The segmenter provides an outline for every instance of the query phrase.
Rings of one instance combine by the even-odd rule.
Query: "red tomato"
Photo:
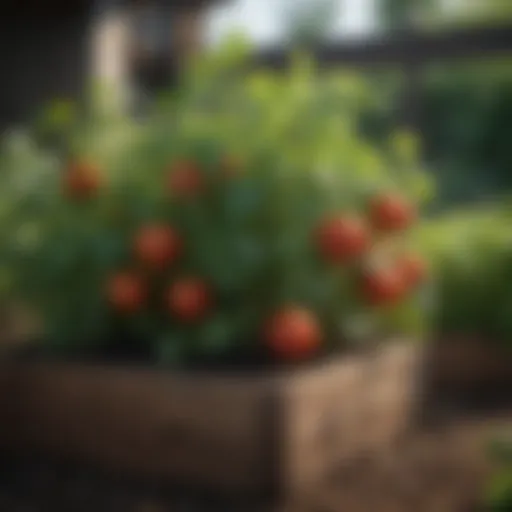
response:
[[[209,288],[202,280],[195,278],[184,278],[172,284],[168,291],[167,300],[170,311],[174,315],[180,320],[184,322],[193,322],[197,321],[206,315],[211,306],[211,297]]]
[[[418,254],[408,254],[400,257],[398,264],[400,271],[408,287],[414,287],[421,283],[426,278],[428,269],[424,260]]]
[[[140,310],[146,298],[147,294],[146,288],[142,280],[135,274],[127,272],[113,275],[107,282],[107,297],[112,306],[118,311],[126,313],[133,313]]]
[[[167,183],[169,191],[172,195],[179,197],[194,197],[203,190],[204,182],[201,172],[196,163],[189,161],[178,161],[173,164],[168,176],[168,181]]]
[[[361,256],[370,247],[370,238],[368,229],[364,222],[360,219],[356,217],[344,216],[340,216],[323,221],[317,231],[316,236],[317,244],[320,252],[326,260],[337,263],[349,261]]]
[[[181,249],[181,240],[179,236],[172,227],[164,225],[155,224],[141,227],[135,237],[134,242],[134,251],[137,258],[143,263],[156,268],[161,268],[174,262],[178,255]]]
[[[291,307],[277,312],[274,317],[270,320],[265,329],[264,337],[268,347],[274,355],[285,360],[299,360],[306,359],[314,354],[320,347],[322,340],[322,334],[320,326],[314,314],[306,309]]]
[[[409,227],[416,217],[416,212],[413,206],[403,198],[401,196],[389,194],[382,194],[373,199],[370,206],[370,216],[372,224],[375,228],[381,231],[400,231]]]
[[[98,167],[89,162],[81,161],[75,161],[69,165],[63,176],[63,189],[66,196],[73,199],[86,199],[94,196],[100,187],[101,183],[101,177]]]
[[[362,286],[362,293],[365,299],[372,305],[387,305],[392,304],[402,299],[406,291],[406,285],[404,277],[399,268],[395,266],[377,269],[367,272],[363,275]]]

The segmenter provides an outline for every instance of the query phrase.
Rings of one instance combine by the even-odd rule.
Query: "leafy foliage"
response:
[[[378,0],[377,4],[380,23],[386,29],[390,30],[416,28],[417,22],[425,23],[425,18],[430,19],[440,8],[441,0]]]
[[[512,293],[508,284],[512,276],[512,239],[510,235],[510,211],[506,204],[500,206],[492,204],[478,209],[455,212],[450,215],[444,215],[428,224],[421,235],[425,250],[430,253],[439,301],[434,319],[436,330],[446,334],[476,334],[488,339],[493,339],[510,345],[512,338]]]
[[[512,185],[510,170],[512,166],[511,153],[509,149],[508,124],[512,109],[512,78],[509,59],[500,59],[483,63],[472,62],[448,69],[442,66],[433,68],[426,74],[424,116],[425,155],[429,164],[438,171],[436,175],[442,194],[438,200],[446,204],[489,197],[511,189]]]
[[[380,23],[384,28],[389,30],[405,28],[415,28],[432,30],[451,29],[455,27],[497,25],[509,23],[512,18],[512,4],[507,0],[460,0],[456,2],[446,2],[442,0],[377,0],[377,4]]]
[[[434,202],[428,207],[432,210],[445,210],[451,207],[499,197],[510,192],[512,188],[511,173],[512,164],[509,146],[509,121],[512,111],[512,79],[510,59],[505,57],[482,61],[429,65],[423,74],[421,113],[422,160],[437,184],[437,194]],[[381,69],[369,76],[370,82],[379,86],[373,88],[372,99],[362,111],[361,122],[366,134],[378,145],[387,140],[387,135],[397,122],[396,114],[400,107],[403,76],[390,70]]]
[[[509,510],[512,506],[512,471],[503,470],[503,471],[494,477],[488,489],[486,497],[487,509],[492,512],[503,512]]]
[[[438,24],[450,27],[455,26],[479,26],[508,24],[512,19],[512,4],[507,0],[465,0],[454,5],[453,9],[442,18],[442,23]]]
[[[408,233],[376,238],[373,249],[351,265],[328,265],[318,256],[312,234],[323,218],[348,212],[366,219],[369,200],[377,194],[392,192],[419,206],[431,195],[431,187],[416,162],[416,144],[408,134],[395,134],[381,150],[360,136],[357,122],[369,93],[358,77],[336,71],[320,76],[309,59],[297,55],[288,72],[278,75],[261,70],[249,73],[243,71],[248,50],[240,41],[228,43],[219,53],[194,62],[179,88],[158,99],[149,118],[142,125],[129,120],[100,96],[87,116],[73,116],[71,107],[59,105],[38,123],[37,135],[51,136],[51,151],[28,137],[5,140],[0,170],[1,190],[7,200],[0,218],[8,234],[2,241],[2,262],[10,280],[5,292],[30,304],[44,319],[47,339],[71,351],[128,334],[144,342],[162,360],[171,362],[204,354],[225,354],[244,346],[257,347],[266,318],[284,305],[297,305],[315,314],[328,341],[353,340],[382,333],[416,331],[424,325],[416,293],[390,305],[376,307],[364,302],[357,284],[359,274],[370,264],[387,262],[411,246]],[[134,237],[138,232],[156,224],[172,227],[183,243],[181,258],[156,272],[134,257]],[[195,307],[197,294],[175,297],[172,284],[187,275],[201,278],[213,295],[212,308],[200,322],[185,323],[170,312],[165,297],[182,311]],[[129,279],[118,279],[113,296],[141,307],[130,315],[119,313],[106,290],[112,276],[126,271],[136,274],[150,290],[147,297]],[[84,181],[81,175],[71,183],[82,199],[69,194],[69,174],[85,167],[100,171],[101,181]],[[185,172],[185,180],[178,181],[177,174]]]
[[[499,512],[503,511],[510,510],[512,506],[512,444],[509,439],[502,440],[498,439],[492,442],[489,448],[490,454],[493,460],[498,463],[499,469],[495,473],[490,482],[486,490],[485,497],[485,505],[487,510]]]

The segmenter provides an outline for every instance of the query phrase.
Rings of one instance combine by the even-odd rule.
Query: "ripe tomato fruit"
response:
[[[204,184],[203,177],[199,168],[193,161],[178,161],[173,164],[169,172],[167,185],[169,191],[173,196],[190,198],[195,196],[202,191]]]
[[[370,237],[368,229],[363,220],[352,216],[341,216],[328,219],[323,221],[316,232],[316,240],[318,248],[322,256],[327,260],[334,263],[343,263],[354,259],[362,255],[370,247]]]
[[[168,291],[167,299],[169,310],[180,320],[184,322],[194,322],[199,320],[206,315],[211,306],[211,296],[209,288],[201,279],[195,278],[184,278],[177,281],[171,285]]]
[[[398,266],[403,276],[405,282],[408,287],[414,287],[421,283],[426,278],[428,269],[426,263],[419,255],[410,253],[412,254],[407,254],[401,257],[398,262]]]
[[[265,327],[264,338],[267,346],[274,355],[282,359],[293,361],[306,359],[314,354],[319,348],[322,342],[322,334],[320,326],[314,314],[308,310],[294,307],[289,307],[278,311]]]
[[[101,184],[101,178],[99,168],[90,162],[82,161],[71,162],[63,174],[63,189],[66,196],[73,199],[87,199],[95,195]]]
[[[413,205],[400,196],[392,194],[383,194],[376,197],[371,201],[370,210],[370,216],[372,225],[378,230],[387,232],[394,231],[400,231],[409,227],[416,217],[416,212]]]
[[[112,306],[117,310],[124,313],[133,313],[140,310],[145,301],[147,294],[146,286],[142,280],[136,274],[128,272],[114,274],[107,282],[107,297]]]
[[[179,254],[182,245],[180,237],[172,227],[164,225],[155,224],[142,227],[137,233],[134,240],[134,251],[138,260],[147,265],[157,268],[161,268],[169,264],[173,263]]]
[[[362,283],[362,293],[366,301],[375,306],[392,304],[402,299],[406,291],[406,283],[400,268],[393,266],[370,270],[363,274]]]

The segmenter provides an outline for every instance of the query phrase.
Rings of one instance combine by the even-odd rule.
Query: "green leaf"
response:
[[[263,200],[262,193],[257,184],[254,180],[252,181],[244,181],[232,183],[226,187],[224,201],[224,213],[228,222],[240,224],[246,222],[250,216],[255,214],[261,206]]]
[[[494,476],[487,490],[485,498],[486,506],[493,512],[504,512],[512,507],[512,471],[508,470],[505,470]]]
[[[236,340],[237,326],[235,320],[223,315],[217,315],[206,322],[204,326],[200,330],[198,334],[198,346],[203,353],[213,355],[221,354],[231,347]]]
[[[185,344],[187,340],[185,338],[183,334],[176,333],[172,332],[173,333],[164,333],[155,341],[155,352],[160,365],[173,367],[178,366],[184,362],[186,354]]]
[[[393,151],[399,162],[406,166],[413,165],[418,161],[420,150],[420,138],[411,131],[398,131],[393,134],[390,142]]]
[[[506,436],[496,438],[491,441],[488,448],[490,455],[492,459],[500,464],[505,465],[512,464],[512,436]]]

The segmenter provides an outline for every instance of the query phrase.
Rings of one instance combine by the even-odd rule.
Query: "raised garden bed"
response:
[[[355,355],[294,370],[284,370],[266,375],[244,374],[166,373],[140,368],[113,367],[79,363],[11,362],[2,364],[0,441],[2,449],[18,453],[39,453],[56,458],[95,465],[106,470],[213,488],[230,493],[293,494],[319,484],[344,460],[369,452],[389,448],[411,424],[417,390],[415,384],[421,351],[407,344],[393,344],[369,354]]]
[[[385,148],[375,147],[358,131],[359,84],[338,75],[322,77],[300,57],[285,77],[258,74],[246,77],[237,49],[228,45],[225,53],[195,67],[182,81],[183,89],[157,104],[142,128],[100,104],[82,119],[60,109],[47,127],[56,143],[50,155],[33,140],[7,146],[0,175],[7,205],[0,218],[8,228],[1,244],[9,276],[6,295],[34,313],[52,356],[5,362],[2,366],[2,402],[5,413],[0,429],[1,444],[15,453],[37,452],[99,467],[231,492],[288,495],[316,486],[344,459],[389,448],[411,422],[420,389],[422,348],[409,344],[370,345],[372,340],[420,338],[425,331],[424,286],[431,282],[429,264],[417,251],[414,234],[429,184],[416,159],[416,143],[406,134],[395,134]],[[167,370],[139,365],[149,359]],[[81,357],[94,352],[101,355],[100,360]]]

